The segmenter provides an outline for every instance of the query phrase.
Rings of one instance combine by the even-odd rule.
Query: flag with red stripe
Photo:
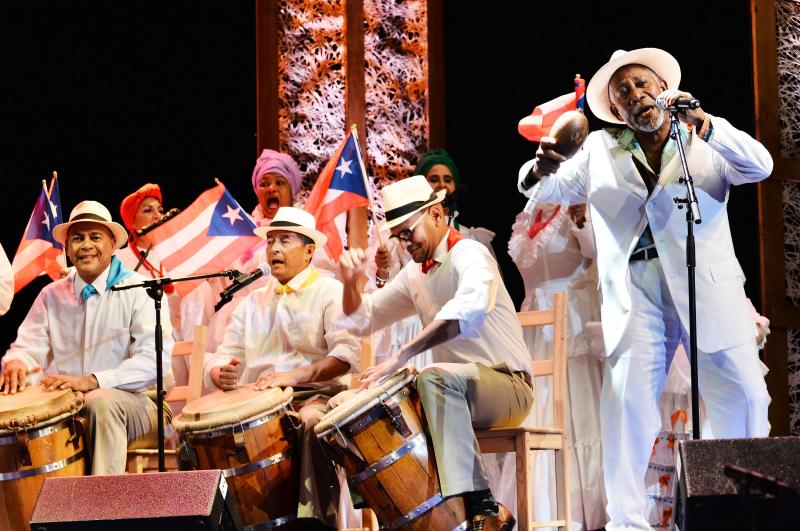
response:
[[[15,293],[31,282],[38,276],[47,273],[53,281],[59,279],[64,262],[62,245],[55,241],[52,234],[52,229],[61,222],[61,209],[57,179],[54,175],[49,194],[42,180],[42,189],[37,200],[21,241],[12,262],[12,268],[14,275]]]
[[[355,207],[368,206],[370,202],[366,181],[366,175],[357,137],[353,129],[340,147],[321,172],[308,199],[303,208],[315,216],[318,230],[327,235],[328,239],[325,249],[332,260],[337,261],[343,250],[343,242],[346,237],[344,230],[346,212]]]
[[[550,130],[558,117],[570,110],[583,109],[585,100],[585,81],[579,76],[575,77],[575,92],[563,95],[537,106],[530,115],[525,117],[519,122],[518,131],[526,139],[533,142],[540,142],[542,137],[549,136]]]
[[[190,206],[174,217],[148,234],[153,244],[151,251],[172,278],[206,274],[223,271],[237,258],[261,239],[253,234],[256,225],[222,184],[218,183],[215,187],[203,192]],[[175,282],[179,295],[184,296],[197,286],[201,281]]]

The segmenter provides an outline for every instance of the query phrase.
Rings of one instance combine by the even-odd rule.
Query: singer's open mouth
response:
[[[279,198],[275,197],[269,197],[267,200],[267,204],[268,208],[272,209],[275,208],[279,208],[279,202],[280,204]]]
[[[654,106],[650,105],[645,105],[640,109],[635,112],[635,115],[637,118],[654,109]]]

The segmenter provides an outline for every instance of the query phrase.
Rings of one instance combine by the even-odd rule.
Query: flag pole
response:
[[[361,149],[357,131],[357,125],[353,123],[350,131],[355,139],[356,151],[368,199],[370,203],[370,217],[374,226],[380,247],[384,247],[384,244],[377,221],[375,217],[374,201],[370,184],[368,180],[366,170],[361,152]]]
[[[50,184],[49,191],[46,190],[46,195],[50,204],[51,213],[53,211],[52,202],[52,194],[54,187],[56,181],[58,177],[57,171],[53,169]],[[62,253],[58,256],[61,260],[62,270],[66,270],[66,253],[65,246],[62,246]],[[53,212],[54,220],[56,217],[58,212]],[[43,184],[45,181],[43,178]],[[60,202],[60,196],[59,198],[59,204]]]

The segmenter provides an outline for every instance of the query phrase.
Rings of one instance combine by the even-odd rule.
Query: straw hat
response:
[[[254,233],[258,236],[265,239],[270,232],[279,231],[288,231],[302,234],[312,239],[317,246],[324,246],[327,241],[327,236],[316,229],[316,221],[314,215],[302,209],[291,207],[280,207],[270,225],[254,229]]]
[[[382,189],[383,203],[386,220],[386,226],[390,228],[395,227],[411,217],[415,213],[434,204],[439,203],[444,200],[446,194],[445,190],[434,192],[425,176],[417,175],[389,184]]]
[[[127,231],[119,224],[113,221],[109,211],[104,205],[95,201],[87,200],[81,202],[74,207],[70,214],[69,221],[56,225],[53,229],[53,236],[56,241],[62,245],[66,245],[66,240],[69,228],[74,224],[84,222],[92,222],[101,224],[107,227],[112,233],[115,239],[115,250],[124,246],[127,240]]]
[[[598,70],[589,82],[586,91],[586,99],[593,114],[600,119],[612,123],[621,124],[625,123],[612,114],[610,108],[611,104],[608,94],[608,83],[615,72],[620,68],[627,65],[639,64],[649,68],[665,81],[668,89],[677,89],[680,81],[681,75],[680,67],[676,59],[666,51],[656,48],[643,48],[630,51],[618,50],[613,53],[610,60]]]

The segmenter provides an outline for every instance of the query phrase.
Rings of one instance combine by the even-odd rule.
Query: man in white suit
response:
[[[588,202],[595,232],[602,301],[601,314],[607,359],[601,398],[601,416],[605,485],[608,496],[609,530],[648,529],[644,479],[650,452],[660,425],[657,404],[672,356],[679,342],[688,343],[688,294],[685,255],[687,233],[685,211],[676,209],[672,198],[685,196],[685,186],[679,182],[682,172],[676,142],[669,137],[669,114],[656,106],[657,99],[668,107],[680,98],[693,98],[688,92],[679,91],[680,69],[676,60],[664,50],[648,48],[627,52],[619,51],[592,78],[587,89],[587,102],[597,118],[627,127],[590,133],[582,150],[569,161],[555,151],[553,139],[543,139],[534,159],[521,167],[519,178],[519,191],[540,201],[567,204]],[[767,436],[769,429],[766,412],[770,401],[758,363],[755,326],[744,296],[744,276],[734,252],[726,209],[730,186],[767,179],[772,169],[772,158],[761,144],[723,119],[696,109],[680,112],[681,132],[702,215],[702,224],[696,226],[698,355],[701,393],[710,416],[713,435],[724,438]]]

